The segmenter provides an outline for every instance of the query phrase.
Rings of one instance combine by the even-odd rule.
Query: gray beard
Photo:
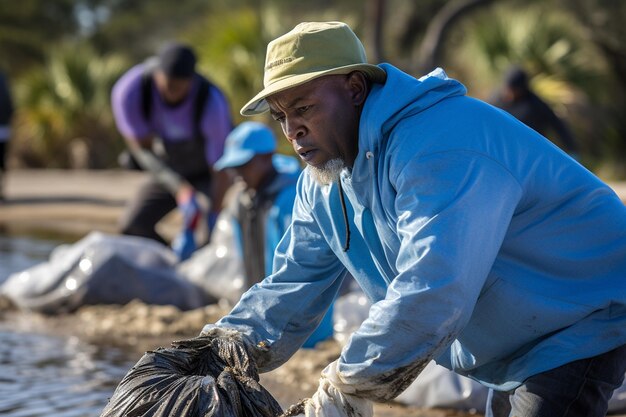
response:
[[[345,165],[343,160],[339,158],[335,158],[328,161],[321,167],[317,167],[309,166],[308,168],[316,182],[322,185],[328,185],[333,182],[338,180],[341,172],[344,169]]]

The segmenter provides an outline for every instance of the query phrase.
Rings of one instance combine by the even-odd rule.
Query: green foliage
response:
[[[233,12],[226,12],[219,15],[210,15],[193,27],[188,30],[184,37],[194,46],[199,57],[199,71],[214,81],[226,94],[230,99],[234,114],[239,110],[251,96],[251,92],[260,90],[262,86],[262,74],[264,61],[265,47],[271,35],[266,33],[257,9],[247,8]]]
[[[61,39],[69,34],[75,33],[77,27],[73,14],[74,0],[58,0],[52,1],[30,0],[21,0],[19,3],[4,1],[0,11],[0,54],[3,58],[2,67],[12,75],[33,65],[42,63],[45,58],[45,48],[52,43]]]
[[[533,5],[521,8],[512,8],[501,5],[478,16],[459,28],[455,45],[451,48],[450,59],[462,74],[466,73],[473,80],[472,85],[482,97],[490,89],[499,84],[502,75],[512,64],[521,65],[533,76],[555,77],[566,82],[563,87],[588,89],[588,93],[592,95],[601,68],[597,64],[603,61],[589,58],[598,57],[592,45],[585,41],[575,29],[575,23],[571,17],[540,6]]]
[[[212,11],[214,1],[200,0],[173,1],[169,0],[89,0],[87,9],[95,13],[103,7],[107,11],[110,17],[106,20],[98,23],[92,28],[87,40],[100,52],[116,51],[125,55],[134,60],[140,60],[154,53],[165,40],[176,38],[187,26]]]
[[[599,97],[598,92],[610,88],[603,75],[606,71],[605,62],[595,46],[584,36],[572,15],[555,9],[544,3],[537,3],[521,6],[502,4],[485,11],[458,28],[453,38],[453,44],[448,50],[448,59],[455,76],[467,82],[470,94],[486,99],[501,85],[503,75],[511,65],[519,65],[528,71],[532,88],[553,107],[560,116],[565,118],[574,129],[576,139],[581,146],[585,163],[591,167],[603,152],[604,134],[597,124],[598,120],[597,107]]]
[[[251,97],[263,88],[263,70],[267,43],[278,36],[290,30],[297,22],[293,22],[294,16],[289,19],[281,19],[280,13],[272,5],[253,7],[249,5],[244,5],[238,8],[231,4],[229,8],[210,14],[185,31],[182,37],[194,47],[199,57],[199,71],[204,74],[223,90],[229,99],[235,124],[247,120],[238,112]],[[274,129],[278,139],[283,137],[278,125],[267,115],[255,117],[260,121],[264,122]],[[279,140],[279,151],[286,153],[294,152],[285,140]]]
[[[13,151],[16,157],[31,166],[67,168],[76,163],[73,152],[80,151],[86,148],[85,163],[88,167],[99,168],[111,166],[121,146],[121,142],[113,124],[109,97],[112,86],[127,65],[121,58],[114,56],[99,56],[88,46],[65,45],[51,50],[46,66],[32,70],[18,81],[15,87],[17,107]]]
[[[9,73],[18,109],[14,150],[23,163],[41,166],[68,166],[72,164],[71,149],[76,142],[88,144],[91,166],[108,166],[122,145],[110,113],[109,88],[124,69],[154,53],[163,42],[170,39],[186,40],[196,48],[199,58],[199,69],[227,93],[236,122],[243,121],[238,109],[261,88],[266,44],[299,22],[315,20],[340,20],[348,22],[364,42],[368,55],[374,48],[384,59],[410,72],[428,26],[445,4],[445,0],[423,0],[419,2],[396,0],[302,0],[186,0],[182,2],[157,0],[23,0],[20,5],[0,8],[0,53],[8,59],[0,63]],[[626,161],[626,119],[622,116],[626,103],[626,46],[624,41],[626,2],[610,0],[506,0],[476,9],[455,21],[453,29],[443,40],[446,71],[467,84],[471,95],[486,98],[499,85],[503,71],[512,63],[522,64],[531,72],[531,85],[576,127],[576,137],[581,140],[588,159]],[[372,13],[381,4],[385,5],[381,32],[374,31],[376,19]],[[266,122],[282,137],[279,127],[263,115],[258,120]],[[63,46],[80,41],[90,46],[73,47]],[[291,152],[286,142],[280,140],[282,152]],[[376,45],[376,36],[381,34],[383,41]],[[110,56],[112,52],[126,59]]]

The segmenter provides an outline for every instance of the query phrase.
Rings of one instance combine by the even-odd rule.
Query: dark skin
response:
[[[332,159],[341,158],[347,167],[351,168],[358,153],[358,132],[361,112],[369,91],[367,80],[363,73],[355,71],[347,75],[331,75],[318,78],[303,84],[275,94],[267,98],[272,117],[281,124],[282,130],[295,151],[307,164],[317,167],[323,167],[325,163]]]
[[[193,77],[183,78],[170,77],[160,70],[156,70],[153,76],[154,83],[159,93],[168,104],[175,105],[183,101],[190,91],[193,83]]]
[[[153,75],[153,80],[157,90],[165,102],[171,105],[175,105],[183,101],[191,91],[193,84],[193,77],[183,78],[170,77],[161,70],[156,70]],[[225,172],[217,172],[212,170],[212,174],[215,179],[212,183],[211,195],[212,207],[211,211],[218,211],[222,208],[223,198],[227,189],[230,184],[230,180]],[[177,201],[187,201],[194,192],[194,188],[184,180],[180,185],[175,197]],[[154,138],[151,135],[135,141],[131,140],[127,142],[130,147],[135,147],[139,146],[145,149],[151,149]]]
[[[272,154],[260,154],[255,156],[249,161],[243,165],[232,169],[244,182],[249,189],[258,190],[261,185],[269,175],[275,171],[272,161]]]

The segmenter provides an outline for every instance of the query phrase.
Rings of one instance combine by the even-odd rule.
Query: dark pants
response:
[[[606,353],[593,357],[572,362],[552,370],[530,377],[519,387],[513,391],[505,392],[490,390],[487,405],[486,417],[603,417],[607,414],[608,402],[615,389],[619,388],[623,382],[626,371],[626,345]]]
[[[178,206],[174,196],[156,181],[150,178],[140,188],[137,194],[128,206],[120,222],[120,234],[144,237],[153,239],[167,245],[165,239],[157,233],[156,228],[157,223]],[[210,185],[210,177],[203,177],[190,181],[194,188],[204,194],[209,195]]]
[[[0,172],[4,172],[6,169],[6,165],[5,167],[8,147],[8,141],[0,141]]]

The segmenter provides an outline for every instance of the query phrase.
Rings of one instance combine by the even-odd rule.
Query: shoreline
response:
[[[119,169],[99,170],[16,169],[7,171],[4,181],[5,200],[0,202],[0,232],[17,235],[22,234],[55,234],[72,238],[79,238],[95,230],[107,233],[116,233],[118,222],[124,211],[126,203],[135,195],[141,183],[147,179],[148,173]],[[180,214],[175,210],[159,223],[158,230],[164,237],[171,239],[179,229],[181,222]],[[626,181],[608,183],[626,205]]]
[[[63,236],[77,239],[93,231],[116,233],[119,220],[123,214],[127,203],[135,194],[141,185],[148,177],[148,173],[120,169],[108,170],[64,170],[43,169],[39,170],[9,170],[5,176],[4,190],[5,198],[0,204],[0,232],[16,235],[23,234],[43,234]],[[158,229],[166,238],[172,238],[178,230],[181,220],[178,212],[174,211],[159,224]]]

